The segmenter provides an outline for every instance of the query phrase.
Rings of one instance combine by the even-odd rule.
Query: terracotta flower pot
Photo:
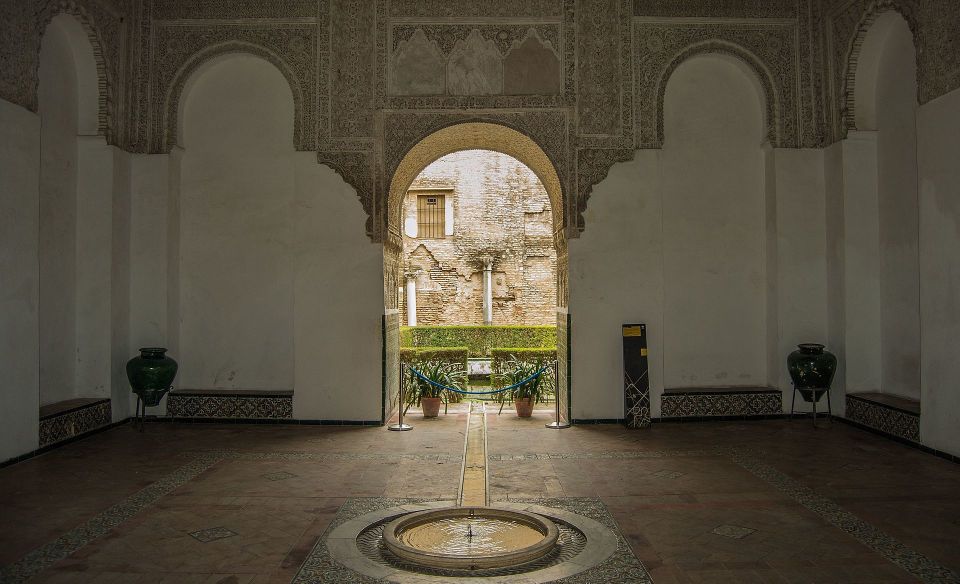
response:
[[[532,398],[515,399],[515,406],[518,417],[525,418],[531,417],[532,415],[534,404]]]
[[[435,397],[421,397],[421,405],[424,418],[434,418],[438,416],[442,400],[441,398]]]

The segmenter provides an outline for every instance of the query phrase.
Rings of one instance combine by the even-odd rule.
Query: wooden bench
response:
[[[919,401],[914,399],[896,395],[876,392],[861,392],[846,394],[846,419],[888,435],[915,443],[920,443],[920,435],[919,431],[921,410]]]
[[[110,398],[76,398],[48,404],[40,407],[39,412],[39,447],[41,448],[69,440],[110,424],[112,420],[112,412]]]

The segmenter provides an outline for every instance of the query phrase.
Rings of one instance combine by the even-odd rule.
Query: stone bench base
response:
[[[227,390],[178,390],[169,393],[167,397],[167,415],[176,418],[249,420],[270,419],[293,419],[292,407],[293,391]]]
[[[80,436],[110,424],[112,420],[111,401],[107,398],[78,398],[41,406],[40,408],[39,435],[39,447],[42,448]]]
[[[845,416],[848,420],[879,431],[888,435],[920,444],[919,426],[920,422],[920,405],[919,401],[890,394],[871,392],[846,394],[846,411]]]
[[[782,415],[782,392],[778,389],[763,387],[728,387],[724,388],[684,388],[666,389],[661,398],[661,419],[707,418],[716,417],[749,417]]]

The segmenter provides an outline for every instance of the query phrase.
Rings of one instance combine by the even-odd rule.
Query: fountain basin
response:
[[[415,512],[399,517],[383,527],[383,541],[388,550],[401,559],[421,566],[473,570],[520,565],[538,559],[553,550],[559,536],[559,530],[554,522],[540,515],[524,511],[485,507],[449,507]]]

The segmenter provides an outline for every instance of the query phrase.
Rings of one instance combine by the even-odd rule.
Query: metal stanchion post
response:
[[[555,361],[554,366],[555,403],[555,422],[547,423],[545,426],[550,429],[561,429],[570,428],[570,423],[562,422],[561,417],[559,399],[559,394],[560,390],[559,385],[558,367],[559,367],[558,361]]]
[[[398,404],[399,408],[398,423],[389,426],[387,430],[394,431],[408,431],[414,428],[410,425],[403,422],[404,414],[405,383],[404,364],[400,363],[400,372],[398,396]]]

